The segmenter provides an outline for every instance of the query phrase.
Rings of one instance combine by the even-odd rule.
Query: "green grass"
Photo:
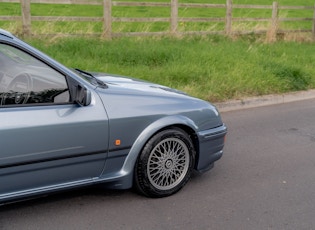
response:
[[[247,38],[241,38],[237,40],[231,40],[227,38],[218,36],[208,36],[206,37],[193,37],[180,39],[170,38],[121,38],[108,41],[97,39],[65,38],[50,42],[38,39],[29,40],[30,43],[49,54],[67,66],[90,70],[113,73],[135,77],[177,88],[199,98],[215,102],[244,97],[311,89],[315,87],[315,70],[313,66],[315,59],[315,47],[312,43],[278,42],[270,44],[254,42]]]
[[[282,40],[271,44],[265,43],[265,38],[254,35],[249,35],[245,37],[231,38],[216,35],[210,36],[190,36],[178,38],[163,37],[157,38],[117,38],[110,41],[94,38],[67,38],[57,37],[28,39],[28,42],[68,66],[82,69],[113,73],[135,77],[180,89],[194,96],[215,102],[254,96],[315,88],[315,68],[313,68],[315,47],[308,35],[302,34],[286,34]],[[40,4],[31,4],[31,11],[33,16],[73,16],[102,17],[102,6],[70,5]],[[46,33],[75,33],[80,34],[101,33],[103,26],[101,22],[60,22],[32,22],[32,30],[35,34]],[[166,7],[113,7],[113,16],[118,17],[169,17],[170,9]],[[115,22],[113,26],[113,32],[145,32],[168,31],[170,27],[169,23],[160,22],[152,23],[121,23]],[[179,17],[225,17],[225,9],[180,8]],[[205,23],[181,23],[179,25],[179,31],[224,30],[224,23],[215,22]],[[252,17],[271,17],[271,10],[241,9],[233,9],[233,17]],[[242,22],[236,23],[232,24],[234,30],[268,29],[270,23]],[[313,10],[280,10],[279,17],[313,17]],[[0,3],[0,15],[20,15],[20,5],[12,3]],[[281,22],[280,29],[311,29],[312,22]],[[273,0],[234,0],[234,4],[272,5]],[[0,22],[0,27],[18,34],[21,22]],[[300,5],[313,6],[315,1],[279,0],[279,5]],[[209,3],[209,0],[180,0],[180,3]],[[168,2],[171,0],[136,0],[143,2]],[[210,3],[225,4],[226,0],[215,0]]]

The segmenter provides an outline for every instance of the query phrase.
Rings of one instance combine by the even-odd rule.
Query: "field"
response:
[[[201,36],[190,36],[178,38],[166,37],[126,38],[117,38],[110,41],[97,38],[67,38],[60,36],[28,38],[28,42],[66,65],[70,67],[131,76],[177,88],[197,97],[215,102],[267,94],[311,89],[315,87],[315,70],[313,66],[315,59],[315,47],[313,41],[306,34],[293,34],[275,43],[266,43],[264,36],[251,35],[229,38],[217,35]],[[67,15],[72,16],[102,16],[102,7],[96,6],[32,4],[32,15],[49,16]],[[38,32],[82,30],[82,32],[97,32],[102,28],[100,23],[71,24],[70,22],[36,22],[31,28]],[[133,9],[120,7],[114,10],[115,17],[130,17],[169,17],[169,9],[163,8],[154,9],[141,7]],[[158,31],[162,29],[168,30],[168,25],[150,23],[146,25],[124,25],[116,24],[114,31]],[[270,17],[270,10],[239,10],[233,11],[234,17]],[[20,15],[19,4],[0,3],[0,15]],[[180,15],[184,17],[202,17],[210,13],[204,9],[181,9]],[[312,17],[313,11],[289,10],[284,10],[279,13],[287,17]],[[271,5],[273,1],[265,0],[256,1],[250,0],[235,0],[233,4],[252,4]],[[290,0],[282,0],[278,4],[287,5],[304,5],[311,6],[315,2],[307,0],[301,2]],[[0,22],[0,27],[16,32],[18,25],[13,22]],[[207,25],[199,24],[193,25],[181,25],[181,30],[199,29]],[[308,22],[302,22],[285,25],[289,28],[309,27]],[[212,9],[211,15],[218,17],[225,14],[224,9]],[[200,3],[209,2],[204,0],[189,0],[180,2]],[[263,27],[267,25],[246,25],[240,24],[239,27]],[[217,0],[210,3],[225,3],[225,1]],[[151,2],[164,2],[161,0],[155,0]],[[215,24],[215,28],[222,26]]]

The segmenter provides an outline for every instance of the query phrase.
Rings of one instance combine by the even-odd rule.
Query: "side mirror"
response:
[[[82,106],[86,106],[90,105],[91,101],[91,92],[84,87],[80,85],[79,84],[76,88],[75,96],[74,100],[78,105]]]

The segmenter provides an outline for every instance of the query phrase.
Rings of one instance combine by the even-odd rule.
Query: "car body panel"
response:
[[[0,144],[3,148],[0,152],[0,184],[4,184],[0,189],[0,203],[80,186],[101,183],[111,188],[124,189],[132,187],[135,164],[144,146],[151,137],[162,130],[172,127],[179,127],[188,133],[194,144],[196,151],[196,162],[194,167],[197,171],[204,172],[211,168],[214,162],[222,156],[225,136],[227,131],[216,108],[208,102],[190,96],[180,91],[153,83],[121,76],[103,73],[92,73],[96,78],[86,73],[67,68],[51,58],[6,32],[0,29],[0,45],[13,47],[32,56],[40,62],[44,62],[47,70],[42,78],[38,73],[39,69],[27,64],[27,73],[32,79],[39,80],[44,84],[54,78],[54,72],[65,77],[68,89],[69,99],[64,101],[45,104],[0,105],[0,117],[2,125],[0,127]],[[23,72],[23,66],[2,70],[0,65],[0,72],[4,72],[0,79],[0,87],[10,85],[16,75],[16,71],[19,67]],[[80,97],[88,100],[84,103],[75,100]],[[5,98],[8,92],[0,92],[0,97]],[[13,97],[17,97],[13,91]]]
[[[95,105],[101,103],[99,98],[88,107],[79,107],[75,105],[37,106],[30,109],[30,107],[8,108],[1,108],[0,117],[2,124],[0,128],[0,146],[2,146],[0,157],[0,179],[2,186],[0,188],[0,194],[15,192],[19,190],[26,190],[35,187],[39,187],[85,179],[89,179],[101,176],[108,150],[108,121],[104,108]],[[93,120],[89,119],[93,116]]]

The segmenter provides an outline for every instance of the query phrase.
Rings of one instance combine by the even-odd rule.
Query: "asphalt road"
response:
[[[131,191],[114,191],[92,188],[69,192],[25,202],[0,207],[0,229],[29,229],[33,230],[40,229],[94,229],[179,229],[183,230],[200,229],[259,229],[315,229],[315,100],[308,100],[298,102],[223,113],[223,118],[229,129],[225,151],[223,158],[215,165],[214,169],[202,175],[195,175],[186,187],[177,194],[167,198],[159,199],[149,199],[138,195]]]

